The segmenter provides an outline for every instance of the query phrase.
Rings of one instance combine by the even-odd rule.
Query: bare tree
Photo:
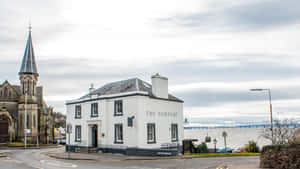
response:
[[[265,128],[262,133],[261,136],[266,139],[270,140],[274,144],[286,144],[291,142],[293,137],[293,134],[295,130],[296,126],[297,123],[296,123],[295,119],[282,119],[284,120],[275,119],[273,122],[274,126],[273,127],[273,136],[270,128]]]

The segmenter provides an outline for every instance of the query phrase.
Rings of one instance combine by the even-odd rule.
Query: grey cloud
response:
[[[282,26],[290,25],[299,23],[300,19],[300,2],[297,0],[290,0],[286,1],[278,0],[266,0],[253,3],[245,4],[221,10],[214,10],[207,12],[201,12],[185,15],[177,15],[165,18],[158,19],[158,23],[163,23],[172,24],[185,27],[190,28],[204,29],[209,31],[214,30],[220,30],[235,31],[239,30],[243,31],[254,30],[256,31],[268,29],[273,29]]]
[[[16,48],[20,49],[25,47],[26,39],[23,38],[27,36],[27,28],[30,20],[33,27],[33,41],[38,40],[40,44],[45,43],[50,40],[54,39],[64,33],[70,32],[75,26],[66,21],[61,15],[62,11],[61,6],[61,1],[57,0],[46,1],[32,0],[23,1],[21,0],[15,1],[0,1],[0,26],[1,30],[0,35],[0,50],[11,51],[15,51],[15,47]]]
[[[111,65],[109,60],[89,59],[62,59],[38,60],[38,68],[40,75],[39,84],[44,86],[44,93],[48,96],[69,96],[72,100],[71,96],[75,96],[78,98],[87,92],[90,83],[94,83],[97,88],[109,82],[125,79],[132,77],[138,77],[150,82],[150,74],[147,72],[158,72],[165,76],[169,77],[169,85],[185,84],[199,82],[210,82],[214,81],[233,82],[260,80],[281,80],[292,77],[298,77],[300,72],[300,68],[286,64],[282,64],[265,62],[249,62],[238,59],[239,57],[234,56],[229,59],[238,63],[223,67],[219,65],[227,61],[227,59],[211,60],[176,60],[171,62],[145,66],[127,65]],[[260,100],[265,100],[267,96],[249,92],[247,88],[246,91],[205,88],[189,91],[171,93],[185,100],[185,106],[215,106],[230,102],[238,102]],[[0,77],[3,81],[7,79],[18,84],[18,66],[20,61],[8,61],[4,59],[1,62],[0,72],[2,72]],[[300,92],[297,88],[293,89],[293,93],[289,93],[290,89],[283,89],[274,89],[273,94],[274,100],[287,99],[298,99]],[[48,101],[48,105],[55,105],[59,111],[64,111],[64,101]],[[253,57],[253,54],[248,55]]]
[[[187,91],[179,92],[175,92],[176,96],[182,98],[185,102],[185,106],[201,106],[208,107],[219,106],[226,103],[236,103],[252,101],[268,101],[268,97],[267,93],[261,92],[262,93],[256,92],[250,92],[249,89],[241,90],[240,89],[236,90],[234,88],[230,89],[225,89],[221,87],[219,88],[204,88]],[[272,101],[281,100],[287,100],[300,99],[300,89],[296,87],[292,87],[288,88],[272,88]],[[298,109],[299,112],[300,105]]]

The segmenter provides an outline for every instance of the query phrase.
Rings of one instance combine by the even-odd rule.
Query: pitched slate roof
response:
[[[36,64],[34,52],[32,42],[31,34],[31,30],[29,30],[29,33],[26,46],[25,51],[22,62],[21,67],[19,73],[19,74],[26,73],[34,74],[38,74],[37,70],[37,66]]]
[[[120,94],[130,92],[136,92],[140,91],[143,92],[147,92],[150,97],[155,98],[157,98],[153,95],[152,90],[152,85],[138,78],[135,78],[131,79],[120,81],[109,83],[97,89],[96,89],[85,95],[80,98],[81,99],[89,98],[92,95],[99,95],[97,96],[105,95],[109,95]],[[168,96],[168,100],[183,102],[183,101],[170,94]]]

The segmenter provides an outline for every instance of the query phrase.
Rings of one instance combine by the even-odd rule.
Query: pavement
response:
[[[53,158],[69,160],[85,160],[98,161],[107,160],[118,161],[137,160],[167,160],[182,159],[186,159],[205,158],[215,158],[217,157],[207,156],[201,156],[189,155],[169,156],[129,156],[121,154],[101,153],[74,153],[70,152],[70,153],[65,152],[65,149],[57,149],[57,150],[46,153],[45,154]],[[237,156],[225,156],[222,158],[230,158],[235,157]]]
[[[57,148],[64,147],[63,145],[55,144],[52,144],[48,145],[41,145],[37,147],[35,146],[30,146],[26,148],[27,149],[42,149]],[[0,150],[8,150],[21,149],[25,149],[24,147],[25,146],[5,146],[1,145],[0,148]]]
[[[175,158],[157,157],[153,159],[142,157],[127,156],[119,154],[103,154],[101,153],[93,154],[71,153],[71,158],[75,160],[69,160],[65,159],[67,153],[64,153],[64,146],[59,148],[30,149],[24,150],[25,149],[0,150],[0,154],[5,154],[0,160],[0,169],[68,169],[72,168],[85,169],[100,169],[98,168],[107,169],[218,169],[258,169],[259,157],[255,156],[243,157],[226,157],[194,158]],[[51,155],[59,156],[63,158],[51,157]]]

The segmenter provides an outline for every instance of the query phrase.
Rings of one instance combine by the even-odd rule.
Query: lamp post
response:
[[[215,153],[216,153],[216,146],[217,142],[216,137],[213,141]]]
[[[269,99],[270,113],[270,118],[271,128],[270,126],[272,140],[272,144],[274,144],[273,133],[273,124],[272,109],[272,103],[271,98],[272,100],[271,95],[271,89],[250,89],[250,91],[268,91]]]

